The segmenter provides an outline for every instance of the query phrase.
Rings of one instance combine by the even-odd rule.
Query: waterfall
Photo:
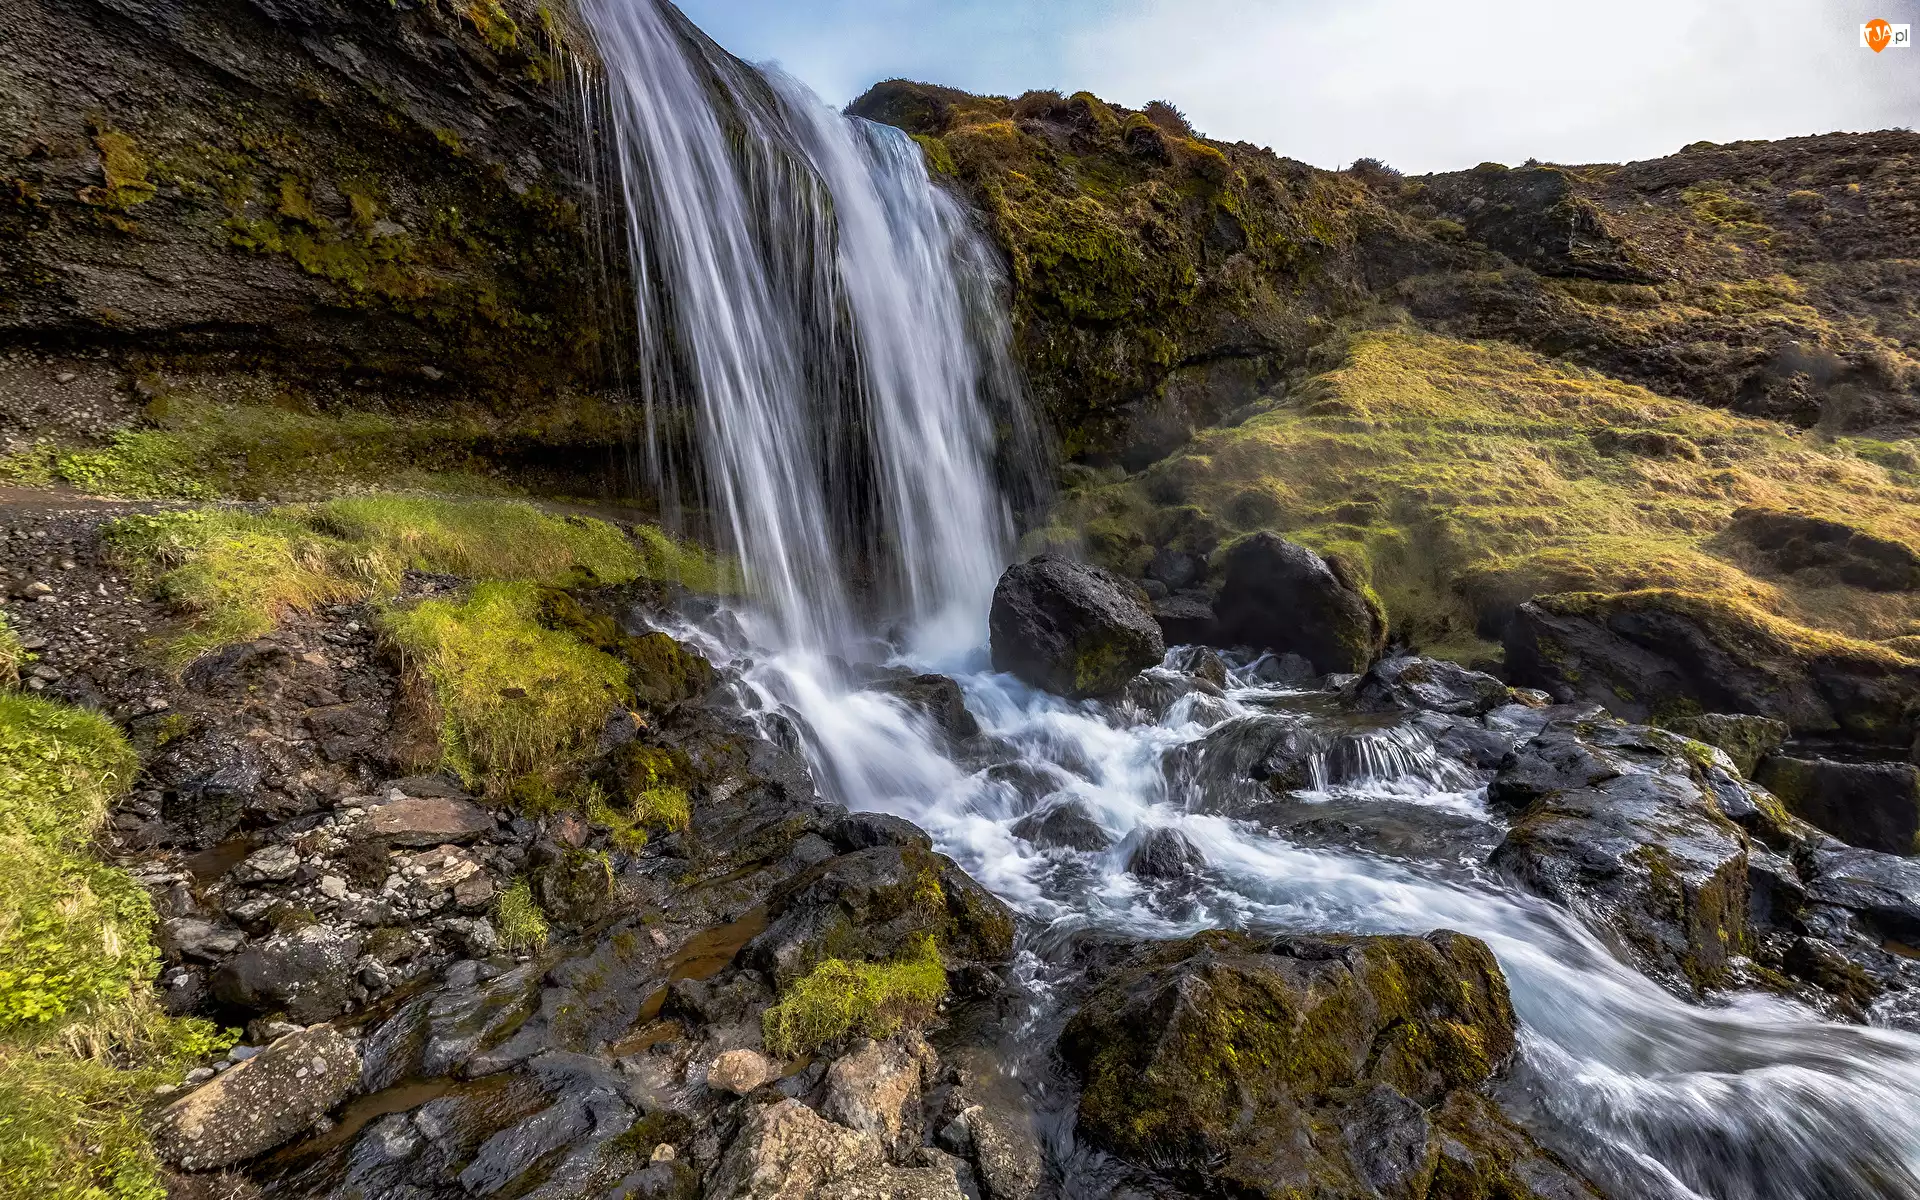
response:
[[[747,68],[709,43],[672,8],[655,0],[589,0],[583,6],[605,65],[619,179],[626,201],[648,418],[650,464],[665,491],[692,482],[736,550],[776,646],[845,652],[858,641],[862,599],[901,619],[915,650],[947,658],[982,641],[987,600],[1011,549],[1012,523],[994,476],[996,410],[1027,430],[1008,352],[996,262],[961,208],[931,182],[919,148],[899,130],[839,116],[789,76]],[[682,462],[668,429],[690,408],[696,416],[697,461]]]

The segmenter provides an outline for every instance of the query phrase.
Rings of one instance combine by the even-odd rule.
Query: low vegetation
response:
[[[549,934],[549,926],[544,913],[535,899],[529,881],[522,877],[504,892],[496,903],[494,922],[504,946],[509,950],[523,952],[537,952],[545,947]]]
[[[22,670],[28,660],[28,655],[18,635],[13,629],[4,612],[0,612],[0,689],[10,688],[18,685]]]
[[[932,935],[920,934],[902,955],[888,963],[849,962],[838,959],[825,960],[787,989],[780,1002],[763,1015],[763,1032],[766,1049],[777,1057],[794,1058],[852,1035],[883,1039],[905,1028],[922,1026],[933,1017],[946,993],[947,981],[940,952]]]
[[[377,496],[284,507],[262,514],[213,508],[126,517],[109,528],[107,542],[184,620],[185,628],[166,646],[166,658],[176,668],[219,646],[261,636],[288,612],[394,594],[408,569],[486,581],[514,581],[549,586],[626,583],[642,578],[702,585],[726,578],[727,570],[701,551],[651,530],[636,542],[605,521],[557,516],[521,501],[461,501],[421,497]]]
[[[113,800],[130,785],[138,760],[118,731],[103,717],[35,698],[0,695],[0,876],[9,884],[0,896],[0,1194],[80,1199],[160,1200],[165,1194],[142,1120],[142,1107],[157,1085],[171,1082],[221,1044],[214,1029],[202,1022],[169,1020],[154,1007],[150,986],[159,958],[150,936],[155,916],[145,891],[129,876],[96,860],[88,849]]]
[[[462,599],[429,601],[388,611],[381,619],[383,631],[401,651],[408,671],[417,671],[429,682],[441,716],[441,740],[445,761],[471,784],[486,781],[497,789],[591,746],[609,711],[623,699],[628,681],[625,664],[569,635],[539,625],[540,594],[531,583],[483,583]]]
[[[1730,531],[1736,511],[1749,507],[1839,515],[1861,532],[1910,546],[1920,545],[1920,490],[1913,475],[1815,434],[1678,401],[1504,344],[1461,341],[1405,329],[1355,335],[1331,365],[1238,424],[1201,433],[1184,451],[1135,476],[1095,478],[1065,498],[1046,540],[1080,536],[1106,565],[1135,574],[1160,544],[1214,555],[1245,533],[1268,527],[1357,566],[1381,595],[1396,637],[1435,653],[1470,659],[1493,653],[1482,639],[1512,605],[1538,594],[1664,588],[1723,597],[1838,636],[1879,640],[1910,632],[1920,620],[1920,596],[1846,586],[1822,570],[1785,570]]]

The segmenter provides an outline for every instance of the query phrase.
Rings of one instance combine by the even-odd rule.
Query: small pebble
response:
[[[188,1072],[185,1078],[186,1085],[196,1085],[212,1078],[215,1073],[211,1067],[198,1067]]]

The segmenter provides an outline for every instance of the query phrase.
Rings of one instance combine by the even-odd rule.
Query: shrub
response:
[[[497,788],[516,778],[552,767],[595,739],[607,714],[625,692],[627,672],[623,663],[567,634],[544,629],[539,623],[539,589],[528,583],[486,583],[461,600],[433,600],[385,612],[380,620],[384,632],[401,650],[409,669],[419,671],[430,684],[441,714],[441,742],[448,763],[470,783],[484,778]]]
[[[920,934],[904,955],[889,964],[852,963],[829,958],[793,984],[779,1003],[763,1014],[763,1036],[768,1051],[778,1057],[793,1058],[854,1034],[880,1039],[889,1037],[905,1028],[922,1026],[933,1017],[946,993],[946,975],[939,951],[931,935]]]
[[[1195,131],[1184,113],[1172,104],[1162,100],[1148,102],[1142,113],[1156,126],[1165,131],[1184,138],[1192,138],[1196,136]]]
[[[549,929],[545,915],[534,898],[529,881],[522,877],[501,894],[496,906],[495,923],[503,945],[510,950],[536,952],[544,948],[547,942]]]

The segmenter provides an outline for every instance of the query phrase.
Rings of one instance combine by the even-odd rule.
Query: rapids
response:
[[[996,257],[901,132],[838,116],[778,70],[746,70],[656,0],[586,0],[608,78],[606,117],[616,133],[650,415],[648,452],[662,492],[697,491],[742,561],[754,603],[669,630],[707,652],[771,729],[796,729],[823,791],[853,808],[900,814],[1028,918],[1019,980],[1031,1012],[1003,1041],[1009,1070],[1028,1080],[1036,1106],[1055,1115],[1051,1149],[1069,1195],[1103,1195],[1100,1158],[1075,1147],[1045,1049],[1058,970],[1048,953],[1081,929],[1163,938],[1214,926],[1379,933],[1454,928],[1486,939],[1506,971],[1524,1028],[1521,1055],[1501,1097],[1513,1115],[1617,1197],[1712,1197],[1718,1200],[1920,1197],[1920,1036],[1834,1023],[1781,999],[1753,994],[1689,1004],[1620,961],[1580,915],[1518,891],[1483,865],[1503,831],[1484,801],[1488,777],[1447,760],[1411,725],[1355,728],[1309,685],[1277,682],[1262,663],[1239,662],[1223,697],[1189,692],[1160,707],[1062,701],[990,672],[984,650],[988,597],[1014,546],[1009,494],[1032,495],[1032,429],[1013,377]],[[1244,799],[1225,755],[1235,721],[1288,720],[1325,745],[1292,809],[1318,808],[1337,820],[1276,825]],[[990,750],[956,760],[944,737],[896,701],[858,686],[883,667],[947,673],[959,681]],[[1074,802],[1111,842],[1101,850],[1039,849],[1013,831],[1023,817]],[[1177,830],[1206,863],[1175,882],[1143,881],[1125,867],[1153,830]],[[673,413],[696,412],[691,460],[672,437]],[[1156,675],[1177,694],[1185,658],[1176,650]],[[1330,824],[1378,834],[1360,846],[1324,834]]]

